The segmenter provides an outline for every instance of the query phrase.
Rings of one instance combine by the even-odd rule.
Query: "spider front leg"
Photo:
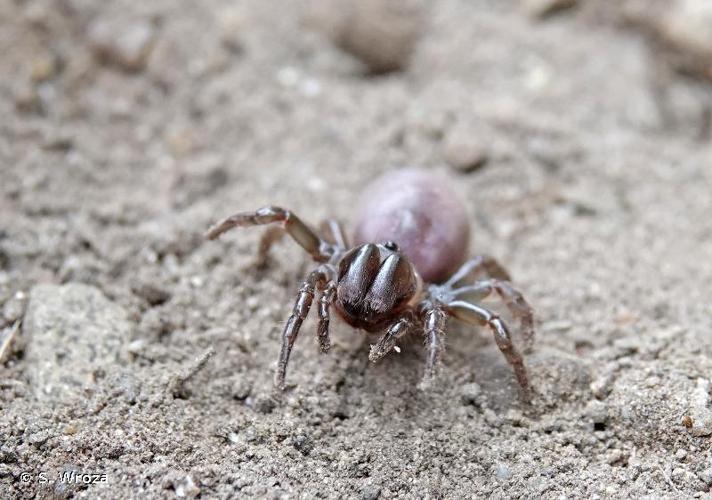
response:
[[[322,293],[319,299],[319,320],[317,328],[317,332],[321,353],[327,353],[330,348],[329,326],[330,320],[330,311],[329,309],[334,299],[337,287],[336,282],[330,281],[322,292]]]
[[[307,279],[303,282],[299,290],[297,299],[295,302],[292,313],[286,323],[282,335],[282,343],[276,371],[274,379],[274,385],[278,390],[283,390],[285,386],[285,381],[286,371],[292,349],[300,330],[302,324],[308,314],[312,304],[317,288],[322,288],[329,278],[329,273],[322,267],[311,272]]]
[[[420,390],[429,388],[435,376],[444,347],[443,340],[444,340],[447,315],[441,305],[436,305],[427,303],[422,306],[422,315],[424,325],[425,341],[428,349],[425,369],[423,377],[419,385]]]
[[[414,313],[409,309],[404,312],[395,322],[391,324],[385,334],[380,338],[376,344],[370,346],[369,360],[374,363],[378,361],[391,351],[395,347],[396,341],[406,335],[414,323]]]
[[[225,232],[234,228],[269,224],[275,222],[281,223],[288,234],[318,262],[327,262],[333,252],[333,246],[323,240],[294,214],[287,210],[273,206],[268,206],[253,212],[245,212],[236,214],[225,219],[210,228],[205,235],[209,239],[215,239]],[[275,238],[276,233],[272,233],[262,242],[260,251],[265,253]]]
[[[513,369],[521,390],[522,396],[524,400],[529,400],[530,396],[529,380],[522,356],[513,344],[509,331],[505,323],[494,313],[486,309],[471,303],[462,301],[452,301],[447,306],[448,312],[458,319],[471,324],[485,324],[490,328],[494,335],[495,342]]]

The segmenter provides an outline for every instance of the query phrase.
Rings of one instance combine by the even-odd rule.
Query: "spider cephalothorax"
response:
[[[402,255],[393,242],[378,245],[369,243],[361,245],[349,251],[340,259],[338,273],[335,305],[343,318],[352,326],[371,332],[382,330],[387,322],[407,308],[418,290],[420,281],[414,267],[406,257]]]
[[[280,223],[284,231],[267,231],[260,245],[260,257],[264,258],[271,244],[285,231],[319,263],[302,284],[291,314],[284,328],[280,356],[275,377],[276,388],[284,389],[286,370],[293,344],[317,294],[319,320],[317,334],[322,352],[329,351],[330,309],[332,305],[348,324],[371,333],[384,332],[371,348],[369,358],[375,362],[394,349],[398,340],[419,325],[425,337],[428,353],[422,386],[427,386],[434,376],[442,350],[447,318],[451,316],[468,323],[485,324],[492,330],[496,343],[512,367],[524,395],[528,397],[529,383],[522,356],[513,344],[508,327],[496,314],[475,303],[493,293],[499,296],[515,317],[519,318],[523,338],[529,345],[533,335],[533,317],[531,309],[520,293],[511,286],[507,272],[491,257],[479,256],[465,261],[469,234],[464,208],[444,178],[423,170],[402,170],[392,172],[375,181],[362,197],[356,232],[357,246],[350,246],[339,223],[327,221],[320,236],[289,211],[276,207],[266,207],[254,212],[239,213],[222,221],[208,231],[207,237],[213,239],[231,228],[276,223]],[[458,286],[462,281],[476,276],[480,278],[469,284]]]

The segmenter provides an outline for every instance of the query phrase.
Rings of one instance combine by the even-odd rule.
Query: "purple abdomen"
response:
[[[464,261],[468,253],[469,226],[465,209],[459,197],[447,178],[442,175],[419,169],[402,169],[386,173],[369,184],[359,199],[355,237],[355,244],[395,241],[426,282],[438,283],[446,280]]]

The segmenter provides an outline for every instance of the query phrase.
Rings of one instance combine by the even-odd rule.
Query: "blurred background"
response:
[[[707,0],[543,0],[497,1],[443,0],[179,1],[0,0],[0,412],[0,483],[16,496],[41,494],[224,496],[395,497],[657,495],[709,492],[712,480],[707,441],[712,432],[709,388],[712,177],[712,3]],[[459,189],[472,221],[472,253],[490,253],[502,261],[537,312],[539,349],[528,361],[538,394],[532,407],[521,408],[511,374],[487,334],[453,327],[438,394],[416,393],[423,357],[417,348],[373,367],[367,364],[368,342],[344,325],[334,326],[335,347],[328,357],[317,356],[308,322],[297,346],[288,376],[297,386],[278,402],[269,393],[281,330],[298,283],[311,266],[300,250],[286,243],[276,248],[266,270],[252,267],[260,230],[229,234],[217,242],[203,242],[202,232],[220,217],[269,204],[285,206],[313,225],[330,216],[352,223],[358,191],[383,171],[413,165],[448,174]],[[77,489],[19,482],[21,471],[108,472],[110,483]]]

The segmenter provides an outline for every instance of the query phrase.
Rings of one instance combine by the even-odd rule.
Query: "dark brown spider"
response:
[[[444,177],[422,170],[406,169],[391,172],[376,180],[364,193],[361,199],[354,246],[349,244],[340,225],[333,220],[324,223],[322,238],[291,212],[277,207],[265,207],[254,212],[238,213],[213,226],[205,235],[212,240],[231,228],[280,223],[282,228],[272,228],[264,235],[260,245],[259,256],[263,260],[270,247],[285,231],[319,263],[302,284],[291,315],[284,328],[281,349],[274,381],[277,389],[284,390],[286,370],[293,345],[315,297],[319,293],[317,335],[321,351],[326,353],[330,349],[329,329],[331,305],[348,324],[371,333],[385,332],[371,348],[369,359],[376,362],[396,347],[397,341],[417,326],[424,332],[428,353],[421,387],[427,387],[433,378],[442,352],[447,318],[451,316],[467,323],[487,325],[493,333],[497,345],[512,367],[525,399],[529,394],[529,382],[522,356],[513,344],[509,329],[498,315],[476,303],[493,293],[498,295],[519,322],[526,347],[531,345],[534,331],[532,310],[520,293],[511,286],[507,272],[490,256],[478,256],[466,261],[469,233],[465,209]],[[459,286],[468,278],[477,276],[475,281]]]

